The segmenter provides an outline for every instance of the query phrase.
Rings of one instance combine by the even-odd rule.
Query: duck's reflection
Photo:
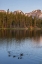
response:
[[[8,52],[8,56],[11,57],[11,54],[9,50]]]

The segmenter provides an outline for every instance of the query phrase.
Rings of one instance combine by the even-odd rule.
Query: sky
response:
[[[24,13],[31,12],[31,11],[39,9],[42,10],[42,0],[0,0],[0,10],[5,10],[9,9],[11,11],[20,10],[24,12]]]

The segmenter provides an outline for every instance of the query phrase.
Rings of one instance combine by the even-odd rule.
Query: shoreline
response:
[[[42,28],[0,28],[0,30],[42,30]]]

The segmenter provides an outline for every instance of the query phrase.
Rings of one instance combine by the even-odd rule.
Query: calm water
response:
[[[15,31],[11,30],[0,30],[0,64],[42,64],[42,31],[30,31],[20,30],[22,31],[18,30],[13,30]]]

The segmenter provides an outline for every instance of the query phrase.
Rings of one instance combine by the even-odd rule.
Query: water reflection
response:
[[[32,31],[28,30],[30,31],[26,30],[0,30],[0,39],[4,38],[2,39],[6,38],[4,39],[15,38],[17,40],[28,39],[28,38],[33,39],[35,40],[33,41],[37,41],[41,38],[39,37],[42,36],[42,31],[38,30],[37,32],[36,30]]]
[[[18,64],[39,64],[42,61],[42,31],[36,31],[36,30],[35,31],[28,31],[28,30],[0,30],[0,56],[1,57],[0,60],[1,60],[1,62],[3,61],[3,63],[1,63],[2,64],[4,63],[4,64],[13,64],[14,63],[14,64],[17,64],[17,62],[18,62]],[[5,59],[6,59],[6,63],[5,63]],[[19,63],[19,61],[21,61],[21,63]],[[10,62],[13,62],[13,63]],[[4,59],[4,58],[6,58]],[[22,59],[20,60],[20,59]],[[2,59],[3,59],[3,60]],[[14,61],[15,60],[15,61]],[[19,61],[18,61],[19,60]],[[22,61],[21,61],[22,60]],[[16,61],[17,61],[17,62]],[[23,63],[22,63],[23,62]],[[26,62],[27,62],[27,63]],[[30,63],[31,62],[31,63]]]

